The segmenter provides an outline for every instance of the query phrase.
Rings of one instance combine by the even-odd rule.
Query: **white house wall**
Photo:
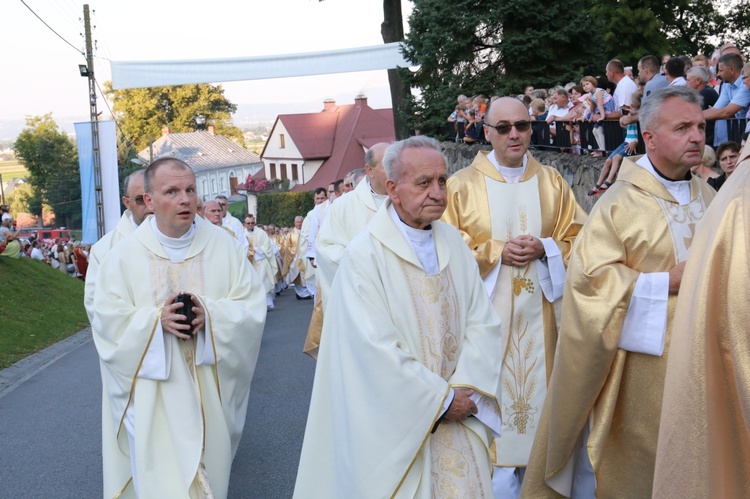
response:
[[[277,120],[272,134],[268,139],[262,159],[265,170],[265,175],[266,179],[271,180],[271,175],[270,164],[273,163],[277,165],[277,178],[281,178],[280,167],[281,162],[287,164],[287,176],[291,181],[291,164],[295,163],[303,166],[304,160],[298,148],[295,144],[281,120]],[[284,146],[282,149],[280,138],[282,134],[284,137]]]
[[[219,168],[211,170],[205,170],[200,172],[196,172],[196,176],[198,195],[204,200],[212,199],[219,195],[224,195],[228,197],[231,195],[230,188],[230,177],[233,176],[237,177],[239,183],[243,183],[248,175],[253,175],[262,168],[262,164],[258,163],[251,165],[247,165]]]

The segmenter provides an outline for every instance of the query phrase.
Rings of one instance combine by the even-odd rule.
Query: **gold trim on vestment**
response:
[[[431,423],[428,428],[427,432],[409,465],[396,488],[391,496],[391,499],[395,497],[403,483],[420,454],[422,449],[432,433],[432,429],[434,428],[436,423],[442,414],[445,401],[451,389],[450,385],[443,396],[439,407]]]
[[[132,475],[127,481],[123,487],[113,498],[114,499],[119,499],[126,490],[131,483],[132,481]]]
[[[129,394],[128,400],[118,426],[116,437],[119,440],[120,429],[122,428],[124,419],[133,397],[134,390],[137,379],[137,375],[141,368],[146,355],[149,349],[155,332],[159,323],[161,315],[163,309],[160,309],[155,322],[148,341],[133,377]]]

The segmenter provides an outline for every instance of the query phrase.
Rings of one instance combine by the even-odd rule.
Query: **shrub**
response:
[[[262,193],[258,195],[257,214],[259,224],[267,225],[272,224],[281,227],[289,227],[293,226],[294,218],[299,215],[304,216],[314,207],[313,195],[313,191],[298,192]]]

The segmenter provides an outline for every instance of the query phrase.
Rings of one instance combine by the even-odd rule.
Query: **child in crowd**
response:
[[[631,156],[635,154],[638,143],[638,124],[635,122],[627,125],[625,141],[612,152],[605,162],[595,186],[586,193],[591,196],[604,192],[613,184],[623,158],[626,156]],[[640,107],[642,94],[638,92],[634,92],[631,99],[631,109],[637,111]]]
[[[545,121],[547,117],[547,112],[544,100],[538,98],[531,101],[531,108],[530,106],[531,116],[537,121]]]
[[[604,120],[606,115],[617,111],[615,99],[606,90],[597,86],[597,80],[592,76],[585,76],[580,82],[583,89],[589,97],[592,116],[590,120],[596,123],[593,132],[600,151],[606,150],[603,130],[601,127],[600,122]]]

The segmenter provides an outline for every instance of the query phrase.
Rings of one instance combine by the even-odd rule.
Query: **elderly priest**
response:
[[[492,497],[490,444],[501,428],[500,401],[500,359],[492,354],[504,351],[499,321],[492,308],[469,249],[455,228],[438,221],[446,205],[446,164],[438,142],[422,135],[391,144],[384,156],[388,197],[366,228],[347,247],[332,286],[323,333],[295,493],[296,498],[471,497]]]

